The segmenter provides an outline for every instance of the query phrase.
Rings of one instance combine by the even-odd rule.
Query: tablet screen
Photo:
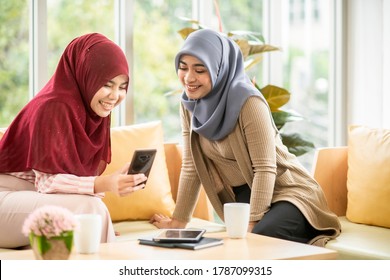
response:
[[[155,237],[153,239],[154,241],[163,242],[198,242],[201,238],[205,231],[204,229],[166,229],[161,232]]]

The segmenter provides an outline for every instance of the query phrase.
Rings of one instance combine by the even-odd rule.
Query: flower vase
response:
[[[30,234],[30,243],[34,253],[36,259],[41,260],[65,260],[69,259],[73,244],[73,230],[68,232],[64,233],[60,236],[56,236],[49,238],[42,236],[38,236],[34,234]]]

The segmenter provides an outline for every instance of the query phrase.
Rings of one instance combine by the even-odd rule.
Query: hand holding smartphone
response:
[[[137,174],[142,173],[146,176],[148,177],[152,167],[157,150],[155,149],[136,149],[134,152],[132,160],[130,166],[128,170],[128,174]],[[146,184],[146,181],[141,183],[142,184]]]

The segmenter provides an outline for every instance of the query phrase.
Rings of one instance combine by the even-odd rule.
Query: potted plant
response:
[[[73,236],[74,230],[77,226],[77,222],[72,212],[65,208],[57,206],[48,205],[39,208],[32,212],[24,222],[22,232],[29,237],[31,246],[37,259],[43,259],[47,260],[52,259],[68,259],[72,249],[73,243]]]

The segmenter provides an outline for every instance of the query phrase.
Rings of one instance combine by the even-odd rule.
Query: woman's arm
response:
[[[252,97],[247,100],[242,109],[241,116],[242,123],[254,174],[254,178],[252,183],[251,198],[251,221],[256,221],[260,220],[270,207],[273,195],[276,176],[276,148],[275,137],[277,132],[273,126],[271,116],[267,105],[260,98]]]
[[[94,188],[94,184],[96,176],[82,177],[77,176],[69,174],[49,174],[45,173],[35,170],[33,170],[35,174],[35,185],[38,192],[43,193],[58,193],[81,194],[102,196],[103,194],[99,192],[95,194]]]
[[[142,184],[147,178],[144,174],[140,174],[130,175],[126,174],[128,167],[127,163],[122,169],[110,175],[92,176],[78,176],[70,174],[49,174],[34,170],[35,176],[36,176],[35,183],[37,191],[43,193],[66,193],[92,195],[102,197],[107,190],[115,193],[120,196],[124,196],[141,189],[146,185]]]

